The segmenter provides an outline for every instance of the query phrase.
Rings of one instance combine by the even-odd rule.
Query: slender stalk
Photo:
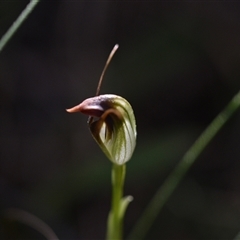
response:
[[[228,121],[233,114],[240,106],[240,92],[238,92],[229,103],[223,111],[219,113],[215,119],[210,124],[185,154],[181,160],[162,185],[153,197],[135,226],[128,239],[144,239],[148,231],[162,208],[178,185],[186,173],[195,161],[200,154],[226,122]]]
[[[112,173],[112,204],[110,214],[109,212],[107,231],[107,240],[121,240],[122,238],[123,219],[122,208],[122,204],[123,190],[125,175],[126,168],[125,164],[121,165],[113,164]]]
[[[40,0],[31,0],[29,3],[16,20],[8,30],[3,36],[0,41],[0,53],[6,45],[14,34],[18,29],[24,21],[32,11]]]

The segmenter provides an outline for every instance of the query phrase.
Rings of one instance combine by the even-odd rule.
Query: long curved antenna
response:
[[[96,92],[96,96],[100,95],[99,94],[102,83],[103,78],[107,68],[112,58],[117,50],[119,46],[117,43],[113,48],[107,60],[101,75],[99,81]]]
[[[104,75],[109,64],[115,53],[119,47],[118,43],[117,45],[116,43],[115,45],[110,53],[105,65],[101,74],[98,84],[96,92],[96,95],[94,96],[98,96],[100,92],[100,90],[102,83]],[[93,122],[93,117],[89,116],[88,121],[87,121],[89,125]]]

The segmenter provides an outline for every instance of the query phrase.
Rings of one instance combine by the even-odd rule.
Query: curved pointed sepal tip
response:
[[[65,110],[68,112],[71,113],[80,112],[81,110],[80,106],[78,105],[73,107]]]

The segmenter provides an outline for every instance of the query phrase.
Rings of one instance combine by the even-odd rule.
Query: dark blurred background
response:
[[[138,136],[136,151],[127,166],[125,194],[134,195],[134,200],[128,208],[125,221],[125,236],[129,233],[150,199],[186,151],[205,128],[240,89],[240,3],[220,1],[207,2],[195,1],[172,2],[158,1],[42,1],[0,54],[0,210],[1,216],[0,239],[43,239],[42,235],[28,226],[8,219],[6,211],[11,208],[23,209],[37,216],[52,227],[60,239],[104,239],[108,212],[110,207],[111,186],[110,179],[111,165],[92,138],[87,127],[87,116],[79,114],[68,114],[65,110],[94,95],[101,71],[114,44],[118,43],[120,47],[109,67],[104,80],[101,93],[113,93],[124,97],[131,103],[137,120]],[[240,229],[240,112],[237,112],[200,156],[165,206],[145,239],[232,239]],[[0,35],[2,36],[29,1],[0,1]]]

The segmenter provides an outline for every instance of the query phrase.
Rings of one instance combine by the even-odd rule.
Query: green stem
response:
[[[110,214],[109,212],[107,231],[107,240],[121,240],[122,238],[122,224],[123,220],[122,211],[122,204],[123,190],[125,175],[126,166],[125,165],[121,165],[113,164],[112,173],[112,204]]]
[[[32,11],[40,0],[31,0],[30,2],[22,12],[16,20],[8,30],[3,36],[0,41],[0,53],[2,50],[14,34],[24,21]]]
[[[128,239],[144,239],[148,231],[162,208],[178,185],[186,173],[195,161],[200,154],[226,122],[228,121],[235,111],[239,108],[240,104],[240,92],[238,92],[229,103],[225,109],[217,115],[217,116],[212,122],[205,130],[190,148],[185,154],[181,160],[162,185],[153,197],[136,224]]]

